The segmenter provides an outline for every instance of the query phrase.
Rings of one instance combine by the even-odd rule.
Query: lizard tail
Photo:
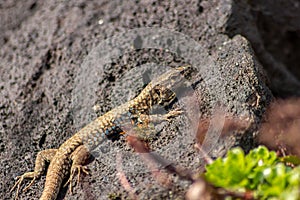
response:
[[[56,199],[60,188],[62,183],[63,178],[64,177],[57,173],[54,173],[47,175],[44,190],[40,199],[41,200],[54,200]]]

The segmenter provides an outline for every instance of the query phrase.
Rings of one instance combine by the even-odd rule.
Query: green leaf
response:
[[[292,155],[288,155],[290,156],[287,156],[280,158],[280,161],[286,164],[288,164],[299,165],[300,163],[300,158],[296,156]]]
[[[225,158],[219,158],[209,165],[206,166],[205,179],[216,186],[231,190],[240,191],[244,191],[251,190],[256,197],[260,199],[292,199],[290,200],[298,199],[300,183],[300,167],[295,167],[294,169],[281,163],[282,159],[277,157],[276,153],[273,151],[269,151],[265,146],[259,146],[259,147],[249,152],[246,156],[241,148],[235,148],[228,151]]]

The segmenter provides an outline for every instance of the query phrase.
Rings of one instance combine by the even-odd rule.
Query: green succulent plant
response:
[[[255,198],[262,199],[275,199],[294,200],[299,199],[300,173],[300,167],[298,166],[294,168],[287,166],[282,162],[286,159],[277,157],[276,153],[273,151],[269,151],[265,146],[259,146],[258,148],[251,150],[246,156],[242,148],[234,148],[228,151],[226,158],[218,158],[212,163],[206,166],[206,171],[204,175],[207,181],[208,181],[217,187],[221,187],[232,191],[241,192],[252,191]],[[299,161],[299,159],[289,157],[287,160]]]

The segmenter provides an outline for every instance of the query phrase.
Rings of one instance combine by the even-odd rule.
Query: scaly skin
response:
[[[130,101],[113,109],[105,114],[99,117],[87,125],[66,141],[57,149],[50,149],[39,152],[36,159],[34,171],[25,173],[21,176],[19,176],[11,191],[17,188],[16,199],[17,199],[21,184],[24,178],[29,178],[33,180],[31,182],[23,191],[27,190],[33,183],[38,178],[45,172],[46,168],[45,166],[46,162],[50,162],[47,172],[45,186],[40,200],[55,200],[58,194],[63,181],[70,174],[69,179],[67,183],[70,183],[70,190],[72,193],[72,182],[75,174],[78,173],[78,181],[81,172],[88,174],[87,167],[83,166],[89,156],[89,152],[106,139],[115,137],[123,133],[122,129],[125,130],[133,126],[146,126],[151,119],[149,113],[152,107],[157,104],[169,104],[174,100],[175,94],[171,89],[175,88],[183,81],[184,77],[180,74],[190,68],[190,66],[185,66],[170,70],[148,84],[137,97]],[[167,120],[171,117],[181,114],[182,111],[174,110],[164,115],[154,116],[155,119]]]

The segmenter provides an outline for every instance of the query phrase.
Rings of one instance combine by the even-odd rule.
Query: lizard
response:
[[[16,189],[15,199],[17,199],[19,194],[21,184],[24,179],[32,179],[30,183],[23,189],[24,193],[35,181],[43,175],[46,170],[46,164],[49,163],[47,171],[45,185],[40,200],[55,200],[58,194],[64,179],[69,178],[65,185],[69,184],[69,189],[72,193],[72,182],[76,173],[78,176],[77,182],[79,182],[80,173],[89,174],[87,166],[84,165],[89,157],[91,151],[106,139],[121,134],[126,133],[122,129],[128,121],[133,126],[144,125],[153,121],[168,121],[173,117],[180,115],[182,111],[178,109],[172,110],[165,114],[161,115],[157,114],[149,115],[149,114],[154,105],[168,105],[175,100],[177,94],[172,90],[181,85],[184,80],[183,73],[192,67],[188,65],[175,68],[164,73],[160,76],[149,83],[140,93],[140,94],[131,100],[113,109],[89,123],[68,139],[57,149],[47,149],[39,152],[36,158],[34,171],[25,173],[16,177],[16,182],[10,191],[11,192]]]

